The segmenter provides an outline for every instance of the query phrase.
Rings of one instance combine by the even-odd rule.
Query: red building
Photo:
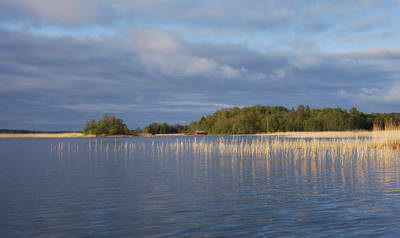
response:
[[[194,134],[192,135],[198,135],[196,136],[203,135],[207,135],[207,132],[203,131],[196,131],[192,133]]]

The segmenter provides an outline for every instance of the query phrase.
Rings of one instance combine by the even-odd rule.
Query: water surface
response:
[[[314,161],[307,158],[292,160],[280,157],[272,158],[243,157],[193,154],[188,151],[172,153],[159,148],[160,142],[166,144],[180,138],[127,138],[115,139],[0,139],[0,237],[245,237],[295,237],[302,236],[325,237],[350,236],[379,236],[396,237],[400,235],[400,180],[399,165],[395,160],[388,163],[367,162],[361,165],[343,166],[322,161]],[[184,140],[194,140],[189,137]],[[210,137],[206,140],[215,140]]]

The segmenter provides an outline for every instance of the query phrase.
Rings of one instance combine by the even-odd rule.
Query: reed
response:
[[[370,138],[374,135],[372,131],[365,131],[359,130],[361,131],[333,131],[311,132],[287,132],[265,133],[260,133],[256,135],[265,136],[277,136],[291,138]]]
[[[118,140],[92,140],[88,141],[87,151],[97,154],[122,153],[127,156],[133,157],[139,153],[145,154],[149,156],[155,156],[162,157],[168,154],[183,155],[188,153],[207,157],[208,158],[218,157],[247,159],[248,158],[258,158],[288,161],[313,161],[334,164],[341,166],[353,166],[360,163],[368,164],[372,161],[392,166],[399,156],[400,142],[400,128],[387,128],[384,130],[375,130],[369,133],[369,137],[349,138],[287,138],[266,136],[250,137],[243,136],[237,137],[221,137],[217,138],[201,137],[180,137],[172,139],[162,140],[144,140],[140,141]],[[59,152],[77,152],[82,150],[78,145],[62,142],[52,146],[51,150]]]
[[[209,155],[216,154],[226,156],[255,157],[261,157],[268,159],[275,157],[281,158],[308,159],[321,160],[319,159],[329,158],[333,159],[337,158],[344,159],[356,158],[359,160],[374,158],[387,159],[393,159],[397,157],[397,152],[388,146],[376,148],[370,146],[370,141],[366,140],[355,140],[333,139],[329,140],[311,139],[284,140],[274,139],[254,139],[250,140],[240,139],[227,139],[221,138],[214,141],[208,141],[204,140],[187,142],[183,141],[177,141],[169,146],[177,153],[184,151],[191,151],[196,154]]]
[[[327,159],[340,161],[342,164],[356,160],[359,161],[367,161],[371,160],[388,161],[397,159],[399,155],[400,145],[400,127],[392,125],[380,130],[376,129],[370,132],[363,131],[357,132],[324,132],[314,133],[314,137],[310,137],[308,133],[296,133],[297,138],[289,139],[285,139],[278,137],[261,137],[254,139],[244,139],[244,137],[240,137],[233,139],[220,138],[214,141],[206,140],[196,140],[189,142],[178,141],[171,146],[178,151],[190,150],[194,153],[206,155],[214,154],[230,156],[251,157],[262,157],[266,159],[277,158],[281,158],[323,160]]]
[[[400,150],[400,126],[388,124],[384,129],[385,130],[379,130],[374,129],[373,133],[373,137],[372,142],[368,145],[370,145],[370,147],[378,149],[383,148],[389,148],[395,150]]]

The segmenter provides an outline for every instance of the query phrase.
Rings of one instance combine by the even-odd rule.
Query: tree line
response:
[[[133,136],[144,134],[144,133],[149,134],[166,134],[181,133],[185,133],[187,129],[187,126],[179,125],[180,124],[175,125],[171,125],[166,123],[152,123],[144,128],[145,129],[137,128],[134,130],[129,130],[128,126],[124,123],[122,119],[117,119],[113,114],[105,113],[101,119],[97,121],[95,120],[91,120],[87,121],[83,129],[83,134],[108,135],[135,135]]]
[[[165,123],[151,123],[143,129],[129,130],[126,124],[121,120],[110,114],[105,114],[101,120],[91,120],[87,122],[83,130],[84,134],[109,135],[139,135],[143,133],[152,134],[162,134],[183,133],[190,134],[196,131],[201,130],[215,135],[246,134],[293,131],[336,131],[359,130],[372,130],[375,126],[382,129],[390,125],[400,125],[400,113],[364,113],[354,108],[347,110],[339,108],[329,108],[315,109],[308,106],[301,105],[296,108],[289,109],[281,106],[265,106],[258,105],[241,108],[237,107],[219,110],[187,125],[172,125]]]
[[[182,125],[176,124],[177,125],[172,125],[165,123],[151,123],[151,124],[144,128],[144,132],[152,134],[167,134],[184,133],[187,131],[187,127]]]
[[[354,108],[347,110],[339,108],[329,108],[315,109],[301,105],[294,109],[290,109],[280,106],[266,106],[256,105],[258,106],[245,107],[241,108],[237,107],[219,110],[212,114],[201,118],[200,120],[192,122],[188,127],[188,133],[198,130],[204,130],[211,134],[248,134],[268,132],[303,131],[335,131],[358,130],[372,130],[374,126],[382,128],[388,125],[400,124],[400,113],[373,113],[369,114],[361,112]]]

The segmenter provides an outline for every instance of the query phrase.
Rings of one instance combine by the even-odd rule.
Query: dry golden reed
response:
[[[287,139],[269,138],[247,139],[242,137],[237,139],[230,139],[220,138],[216,140],[209,140],[177,141],[168,145],[172,150],[177,153],[184,151],[192,151],[193,153],[207,155],[213,154],[233,156],[250,157],[259,157],[270,158],[274,157],[289,158],[287,157],[300,158],[321,159],[326,157],[333,158],[356,158],[360,159],[379,158],[395,158],[398,152],[387,146],[383,146],[378,148],[370,145],[371,141],[364,139]]]
[[[204,156],[211,158],[221,156],[231,158],[260,158],[287,161],[315,161],[318,163],[328,163],[346,167],[361,164],[379,163],[388,166],[393,166],[399,156],[400,140],[400,132],[399,128],[387,128],[384,130],[375,130],[368,133],[369,137],[348,137],[342,138],[338,137],[332,138],[325,137],[307,138],[302,137],[296,138],[288,138],[277,136],[255,136],[211,137],[178,137],[173,139],[159,140],[155,139],[150,141],[142,140],[138,141],[120,140],[90,140],[88,144],[88,151],[107,154],[112,153],[123,153],[129,156],[135,156],[135,153],[143,153],[151,156],[155,155],[162,156],[171,153],[178,155],[184,155],[187,153]],[[75,151],[81,151],[78,145],[62,142],[52,146],[52,151],[64,152]]]
[[[371,132],[315,132],[317,133],[303,132],[297,133],[293,131],[289,138],[283,138],[280,136],[272,136],[260,137],[253,139],[249,137],[226,138],[222,137],[216,140],[208,140],[206,139],[177,141],[170,145],[176,153],[189,150],[194,153],[206,155],[215,154],[231,156],[250,157],[278,158],[311,159],[320,160],[328,158],[333,159],[340,159],[342,163],[356,159],[358,161],[374,159],[381,160],[394,160],[399,156],[400,142],[400,128],[395,126],[387,127],[383,130],[375,130]]]

